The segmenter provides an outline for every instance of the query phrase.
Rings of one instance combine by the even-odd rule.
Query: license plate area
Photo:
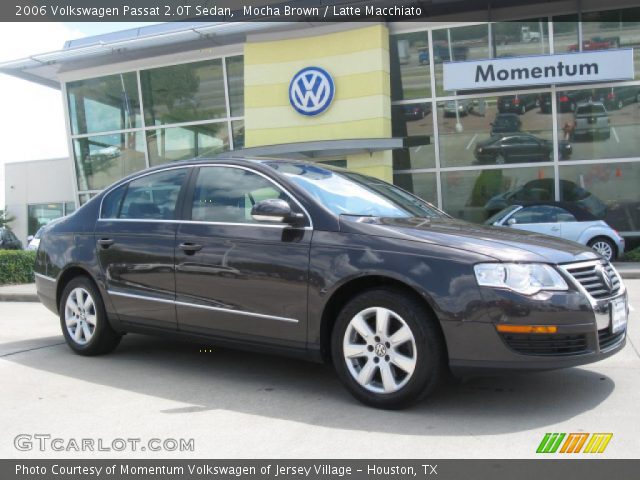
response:
[[[627,307],[626,302],[624,298],[619,298],[611,302],[610,306],[611,326],[613,334],[619,333],[625,329],[627,324]]]

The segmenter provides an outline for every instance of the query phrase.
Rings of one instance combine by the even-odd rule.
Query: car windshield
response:
[[[371,216],[380,217],[447,217],[447,215],[428,203],[394,186],[373,178],[344,170],[336,170],[308,164],[297,164],[281,162],[268,162],[267,164],[286,176],[294,183],[309,193],[325,207],[337,215]]]
[[[493,215],[484,222],[487,225],[492,225],[496,222],[508,215],[512,212],[520,207],[516,205],[511,205]]]

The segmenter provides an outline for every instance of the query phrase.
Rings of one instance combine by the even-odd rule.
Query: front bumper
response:
[[[506,371],[542,371],[583,365],[604,359],[620,351],[626,345],[626,329],[614,334],[612,330],[610,306],[615,299],[624,298],[628,314],[627,291],[623,288],[614,296],[598,301],[577,290],[552,294],[546,300],[524,299],[512,292],[491,290],[482,293],[487,297],[489,322],[442,322],[443,331],[446,338],[452,372],[457,375],[470,375]],[[558,327],[556,334],[511,334],[499,333],[495,326],[501,323],[519,325],[554,325]]]

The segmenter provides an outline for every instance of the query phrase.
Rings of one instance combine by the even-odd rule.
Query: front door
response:
[[[305,226],[296,228],[283,224],[263,223],[253,220],[250,213],[252,206],[260,200],[279,198],[289,202],[293,210],[305,214],[293,198],[271,180],[259,173],[247,168],[224,166],[204,166],[195,174],[185,198],[184,221],[179,224],[176,239],[176,305],[179,330],[188,332],[227,337],[250,341],[253,335],[258,340],[289,346],[303,346],[306,338],[308,269],[312,231],[308,217]]]
[[[95,235],[98,257],[110,297],[122,321],[154,327],[177,329],[174,300],[175,296],[174,248],[177,226],[176,209],[181,188],[187,177],[188,168],[166,170],[140,177],[110,192],[103,201],[101,217],[96,226]]]

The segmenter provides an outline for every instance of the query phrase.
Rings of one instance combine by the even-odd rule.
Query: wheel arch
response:
[[[330,361],[331,355],[331,335],[339,312],[350,299],[362,292],[377,287],[390,287],[402,290],[415,298],[432,314],[442,337],[443,347],[447,353],[447,346],[440,322],[431,298],[424,292],[416,286],[407,281],[388,274],[374,273],[376,274],[368,274],[349,279],[333,291],[323,308],[320,327],[320,346],[322,359],[326,362]]]
[[[611,243],[613,250],[612,261],[614,261],[620,253],[618,250],[618,246],[616,241],[608,235],[604,233],[598,233],[591,236],[585,243],[589,248],[591,243],[597,241],[595,240],[601,239],[605,240]]]
[[[64,269],[58,277],[56,284],[56,307],[59,314],[59,310],[62,293],[70,281],[79,276],[84,276],[90,279],[98,291],[100,291],[98,284],[91,274],[86,268],[76,265],[71,265]]]

